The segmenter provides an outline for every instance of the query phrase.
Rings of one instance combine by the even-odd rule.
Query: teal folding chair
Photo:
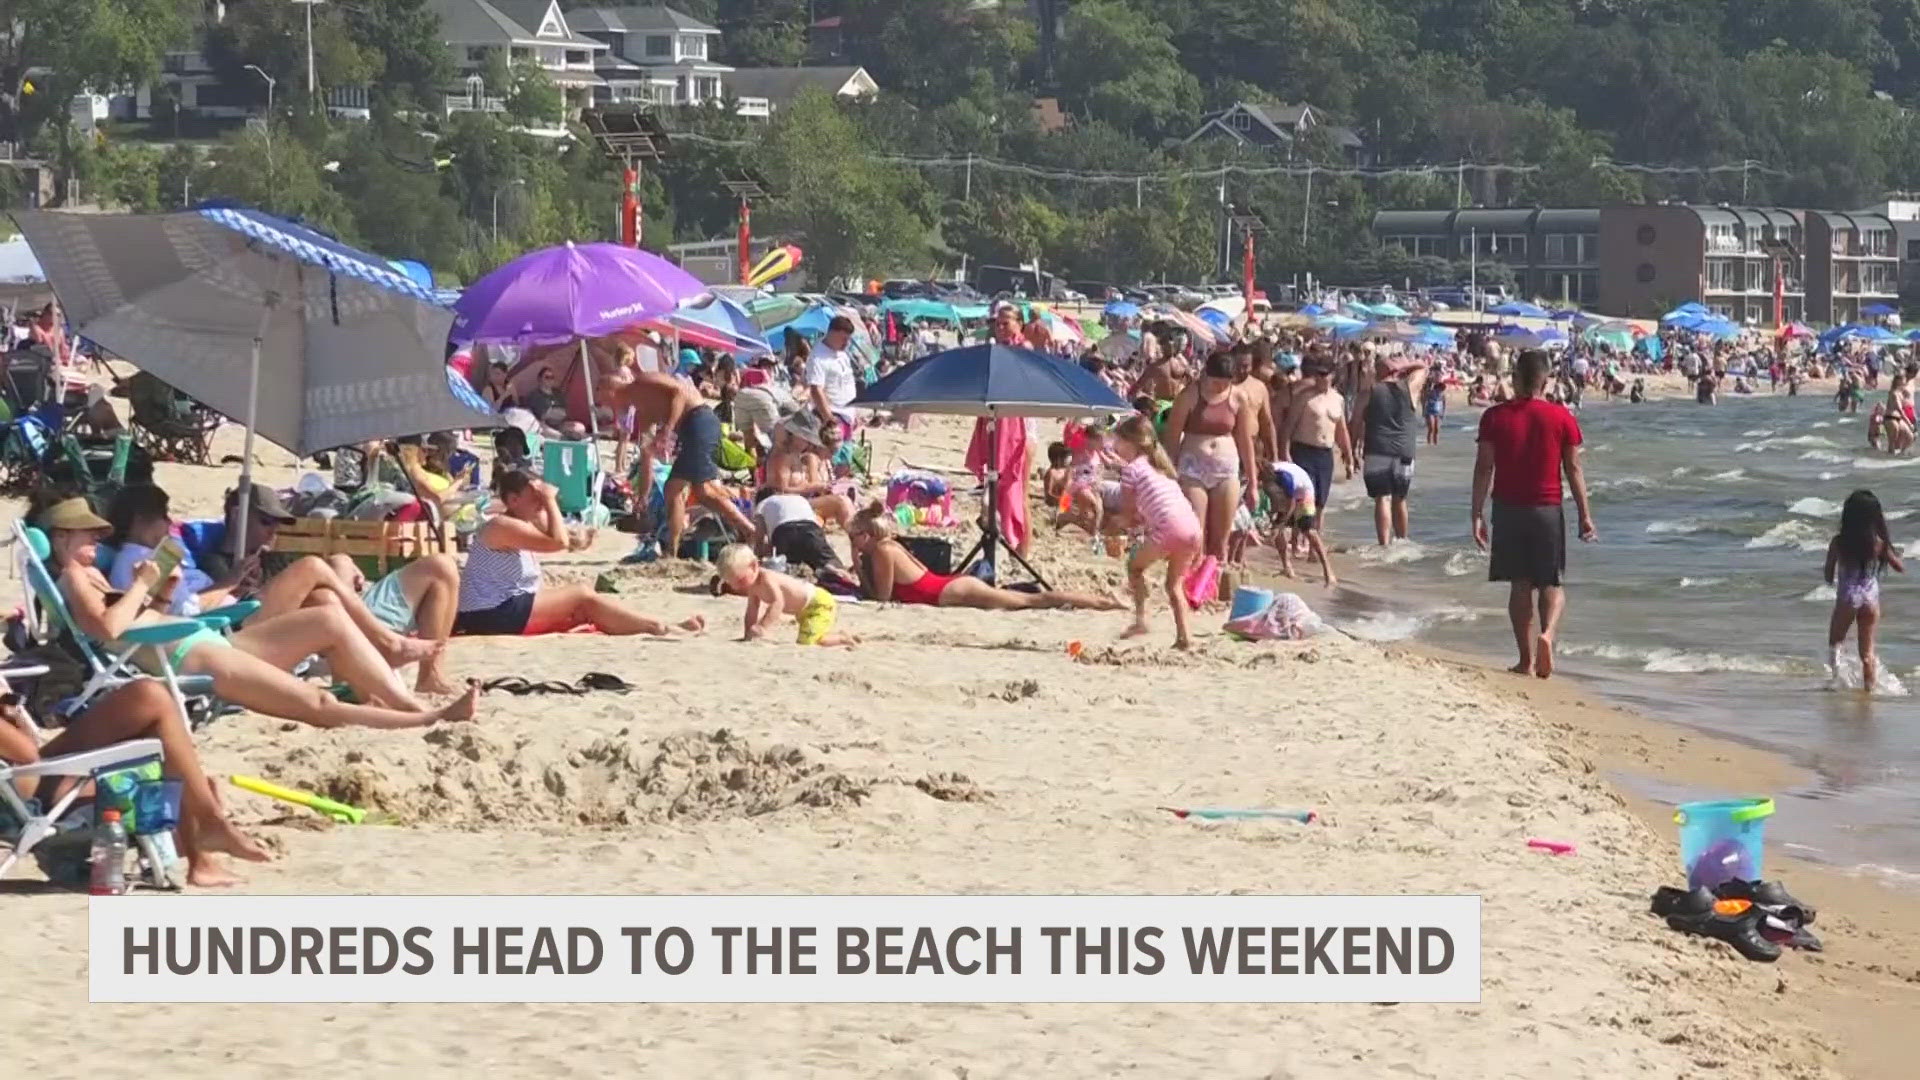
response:
[[[141,649],[151,649],[162,680],[192,728],[202,727],[218,714],[210,676],[178,676],[171,663],[171,646],[203,628],[229,630],[236,615],[242,618],[258,608],[257,602],[245,601],[228,614],[208,613],[194,619],[131,628],[119,639],[117,651],[88,637],[77,626],[56,581],[44,563],[50,548],[45,534],[16,520],[13,527],[22,562],[23,574],[44,618],[49,637],[64,631],[88,669],[89,678],[77,694],[60,702],[60,710],[67,715],[77,714],[104,693],[132,681],[151,676],[133,662]]]
[[[556,490],[556,502],[564,517],[594,527],[604,526],[610,517],[596,498],[600,489],[599,464],[595,444],[587,441],[549,440],[542,445],[542,479]]]

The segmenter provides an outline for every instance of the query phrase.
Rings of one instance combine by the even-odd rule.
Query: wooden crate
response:
[[[435,554],[454,554],[457,548],[453,531],[427,522],[354,521],[331,518],[301,518],[280,528],[273,544],[273,554],[294,558],[309,554],[327,556],[339,554],[351,557],[372,577],[378,578],[418,558]]]

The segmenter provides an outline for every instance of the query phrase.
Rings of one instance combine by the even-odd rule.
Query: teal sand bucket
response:
[[[1713,887],[1729,879],[1760,880],[1762,872],[1766,820],[1776,812],[1772,798],[1744,798],[1740,799],[1684,803],[1677,808],[1674,819],[1679,828],[1680,856],[1683,871],[1688,875],[1688,888]]]
[[[1273,603],[1273,594],[1270,590],[1253,587],[1238,587],[1233,594],[1229,621],[1240,619],[1266,610]]]

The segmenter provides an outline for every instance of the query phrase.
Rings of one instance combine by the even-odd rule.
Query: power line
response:
[[[1193,180],[1216,180],[1227,177],[1308,176],[1370,178],[1454,176],[1467,169],[1485,174],[1531,174],[1544,171],[1541,165],[1492,162],[1468,162],[1374,167],[1303,164],[1251,165],[1235,163],[1203,168],[1191,168],[1139,173],[1117,173],[1066,169],[984,157],[979,155],[924,157],[868,153],[861,156],[882,163],[933,169],[978,169],[1045,180],[1097,184],[1174,183]],[[1791,174],[1756,161],[1711,165],[1661,165],[1617,161],[1596,155],[1588,167],[1661,175],[1762,174],[1783,177]],[[752,148],[760,145],[755,140],[719,138],[688,131],[673,131],[670,138],[702,145],[733,148]]]

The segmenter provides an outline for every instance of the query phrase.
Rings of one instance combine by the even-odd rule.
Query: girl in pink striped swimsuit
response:
[[[1149,632],[1146,616],[1147,586],[1144,573],[1155,563],[1166,560],[1166,590],[1176,625],[1175,648],[1190,648],[1188,613],[1183,587],[1184,576],[1201,551],[1203,535],[1198,517],[1178,485],[1173,468],[1148,417],[1137,414],[1123,421],[1114,433],[1113,449],[1124,464],[1121,474],[1123,512],[1142,525],[1147,539],[1132,552],[1127,567],[1136,617],[1121,637],[1137,637]]]

